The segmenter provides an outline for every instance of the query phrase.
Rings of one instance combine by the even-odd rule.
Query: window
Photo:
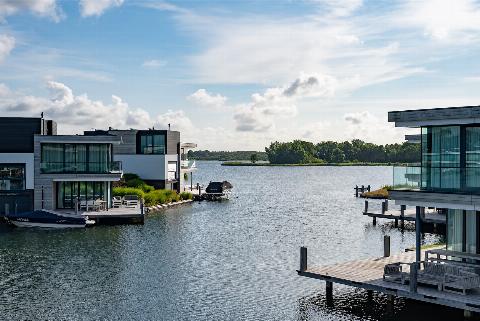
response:
[[[87,202],[91,205],[96,199],[108,200],[108,193],[109,187],[108,182],[57,182],[57,209],[70,209],[75,208],[75,202],[78,201],[80,205]]]
[[[459,189],[461,185],[460,174],[460,126],[446,126],[444,127],[432,127],[422,128],[422,187],[428,189]]]
[[[447,249],[453,251],[463,251],[463,210],[449,209],[447,217]]]
[[[161,134],[153,133],[140,133],[140,148],[137,148],[137,152],[140,154],[165,154],[165,135]]]
[[[25,164],[0,164],[0,190],[26,190],[25,183]]]
[[[41,169],[42,173],[109,173],[112,164],[111,145],[109,144],[49,144],[41,144]]]
[[[177,162],[168,162],[168,179],[169,181],[178,179],[177,178]]]
[[[466,171],[465,175],[466,175],[465,183],[467,188],[480,188],[480,127],[466,127],[466,142],[465,147]]]

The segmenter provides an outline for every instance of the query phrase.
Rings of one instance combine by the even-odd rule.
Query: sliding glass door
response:
[[[478,246],[477,245],[478,223],[478,213],[475,211],[470,211],[449,209],[447,216],[447,249],[453,251],[466,252],[476,254]]]
[[[75,201],[77,201],[81,204],[87,202],[90,204],[99,199],[108,201],[109,195],[109,190],[110,182],[57,182],[57,209],[75,209]]]

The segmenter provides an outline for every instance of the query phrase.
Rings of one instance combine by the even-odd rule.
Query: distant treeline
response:
[[[378,145],[371,143],[367,143],[361,140],[356,139],[351,141],[339,142],[328,141],[322,142],[316,144],[309,142],[298,140],[284,143],[276,142],[271,143],[270,146],[265,149],[269,162],[273,164],[296,164],[319,163],[325,162],[330,163],[358,162],[369,163],[411,163],[420,161],[420,144],[413,144],[409,143]]]
[[[255,153],[257,161],[266,161],[268,160],[266,152],[248,151],[218,151],[200,150],[196,151],[190,150],[188,154],[189,159],[202,160],[208,160],[231,161],[247,161],[245,160],[251,161],[252,157]]]

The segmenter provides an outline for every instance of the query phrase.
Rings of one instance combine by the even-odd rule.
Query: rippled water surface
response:
[[[371,224],[371,220],[361,215],[363,200],[353,198],[353,185],[370,184],[375,187],[392,182],[392,167],[221,167],[219,162],[198,162],[199,171],[194,174],[194,181],[206,183],[210,180],[225,179],[234,184],[234,197],[226,203],[197,203],[149,216],[143,226],[96,227],[83,230],[58,231],[54,230],[15,229],[0,225],[0,319],[11,320],[391,320],[452,320],[461,316],[459,311],[397,299],[393,315],[385,312],[386,298],[375,294],[373,304],[367,303],[366,291],[334,285],[334,306],[328,306],[325,301],[323,282],[297,276],[299,246],[306,245],[309,250],[309,264],[323,264],[383,254],[383,234],[392,235],[392,253],[415,244],[414,232],[408,231],[402,233],[381,221],[375,228]],[[425,242],[436,241],[436,236],[426,235]]]

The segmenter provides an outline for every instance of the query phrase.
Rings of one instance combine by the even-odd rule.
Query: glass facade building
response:
[[[457,125],[459,126],[442,126],[422,127],[421,143],[422,149],[421,182],[421,190],[480,193],[480,127]]]
[[[50,143],[45,143],[41,145],[41,173],[109,173],[112,168],[112,149],[110,144],[72,144]]]
[[[76,201],[80,204],[88,202],[91,204],[98,199],[107,201],[109,200],[110,186],[110,182],[94,182],[92,181],[88,182],[56,182],[57,194],[57,208],[62,209],[74,209]]]
[[[153,132],[149,133],[148,132],[144,133],[140,133],[139,137],[140,139],[140,143],[137,150],[138,154],[162,154],[160,155],[166,154],[166,140],[165,135]]]

